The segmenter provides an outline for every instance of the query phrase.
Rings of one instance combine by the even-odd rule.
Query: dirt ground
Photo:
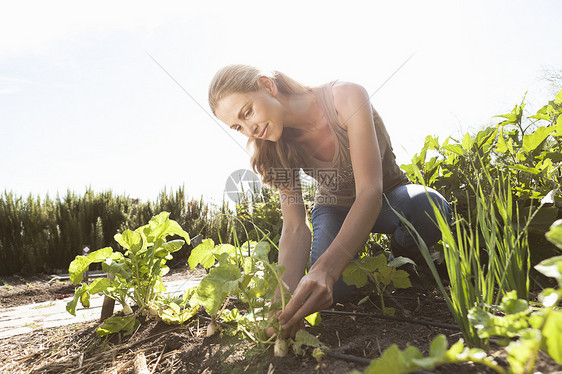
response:
[[[403,350],[408,343],[427,353],[430,341],[438,334],[446,334],[450,345],[460,338],[461,333],[457,330],[401,321],[393,321],[363,316],[339,315],[323,313],[321,325],[307,329],[331,349],[331,353],[319,363],[309,353],[303,357],[290,353],[286,358],[273,358],[272,349],[259,350],[248,340],[230,336],[223,332],[210,337],[204,337],[205,318],[196,318],[184,326],[169,326],[157,321],[147,321],[130,337],[115,336],[107,341],[100,340],[95,333],[100,322],[95,321],[56,328],[38,330],[28,334],[0,340],[0,373],[133,373],[133,359],[141,353],[145,355],[150,373],[166,373],[348,373],[355,369],[361,371],[365,368],[365,364],[349,361],[334,355],[344,355],[370,359],[378,357],[385,348],[395,343]],[[49,283],[46,276],[27,277],[1,277],[0,300],[2,307],[12,306],[55,299],[72,293],[74,288],[69,281],[53,281]],[[455,325],[446,305],[434,289],[422,293],[410,289],[387,297],[387,305],[396,308],[397,316],[412,320],[430,321]],[[474,364],[441,365],[433,373],[494,373],[490,369]],[[344,305],[337,304],[330,310],[337,311],[381,314],[375,306],[368,303],[361,305],[351,303]],[[535,373],[554,373],[562,368],[541,353],[535,368]],[[504,363],[505,352],[499,347],[492,347],[496,360]],[[188,274],[181,270],[170,276],[183,278]]]

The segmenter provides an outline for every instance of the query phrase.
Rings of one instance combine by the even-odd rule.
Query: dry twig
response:
[[[135,357],[134,361],[133,362],[134,370],[134,374],[150,374],[147,365],[146,358],[144,352],[139,352]]]

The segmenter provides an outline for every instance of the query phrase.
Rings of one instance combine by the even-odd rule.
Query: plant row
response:
[[[411,180],[431,187],[439,191],[450,201],[454,202],[457,212],[467,219],[474,218],[477,198],[482,194],[488,196],[495,196],[497,188],[494,181],[501,180],[509,187],[511,206],[521,225],[525,225],[528,217],[532,216],[532,220],[528,225],[530,235],[536,235],[537,240],[553,249],[552,245],[544,242],[544,235],[554,220],[562,217],[562,89],[555,97],[535,113],[526,113],[525,103],[515,106],[510,113],[497,116],[501,121],[495,125],[488,126],[474,134],[467,133],[461,138],[448,137],[441,143],[437,137],[427,136],[422,150],[413,157],[411,164],[401,165]],[[534,212],[541,204],[545,203],[538,212]],[[552,255],[552,251],[541,256]],[[497,198],[508,198],[506,195]]]
[[[136,227],[147,221],[155,214],[166,210],[187,231],[195,234],[200,233],[210,238],[229,240],[232,221],[219,213],[231,213],[226,201],[219,207],[195,199],[187,200],[184,189],[180,187],[177,191],[163,191],[155,202],[141,202],[137,199],[115,194],[110,191],[97,193],[88,188],[82,196],[69,191],[64,195],[52,199],[48,196],[43,199],[31,195],[26,198],[7,192],[0,196],[0,274],[52,272],[58,269],[67,269],[69,264],[86,246],[92,249],[117,245],[113,234],[124,231],[128,227]]]

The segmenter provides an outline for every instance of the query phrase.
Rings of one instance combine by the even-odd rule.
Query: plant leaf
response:
[[[124,331],[125,336],[129,335],[133,333],[140,323],[133,315],[125,317],[112,317],[105,320],[104,324],[98,328],[96,332],[98,336],[103,337],[117,332]]]
[[[109,279],[105,278],[96,278],[88,287],[88,292],[91,294],[96,294],[100,293],[104,291],[111,286],[111,282]]]
[[[82,283],[81,287],[80,287],[76,290],[75,291],[73,299],[68,302],[66,306],[66,309],[71,315],[76,316],[75,309],[76,311],[77,304],[81,297],[84,292],[86,292],[88,285]]]
[[[305,330],[301,328],[296,334],[295,339],[291,342],[291,346],[295,354],[302,355],[305,353],[302,347],[305,346],[316,348],[320,348],[322,350],[326,351],[327,347],[316,337]]]
[[[268,257],[270,249],[270,247],[269,243],[263,241],[259,241],[255,246],[254,251],[254,257],[262,261],[269,263],[269,259]]]
[[[561,282],[562,278],[562,256],[557,256],[544,260],[535,266],[535,269],[545,275],[545,276],[554,278]]]
[[[400,350],[396,344],[393,344],[384,351],[380,358],[373,360],[369,366],[365,369],[365,374],[378,374],[383,373],[406,374],[418,368],[411,362],[411,358],[415,358],[419,359],[423,357],[419,350],[416,352],[411,350],[406,354]],[[408,347],[411,348],[416,348],[412,347]]]
[[[381,271],[381,269],[386,268],[387,268],[387,261],[386,256],[382,253],[378,255],[373,257],[371,256],[364,257],[360,259],[360,262],[363,267],[370,272]]]
[[[114,235],[114,238],[122,247],[129,250],[133,253],[136,253],[142,249],[143,243],[142,235],[138,232],[129,230],[125,230],[123,233]]]
[[[191,269],[194,269],[199,263],[206,269],[207,269],[214,265],[216,259],[213,251],[214,243],[212,239],[204,239],[197,247],[193,249],[189,258],[188,263]]]
[[[342,276],[343,280],[346,284],[355,286],[359,288],[365,286],[367,283],[368,279],[364,269],[360,266],[357,260],[352,260],[344,270]]]
[[[138,229],[142,229],[143,231],[150,241],[154,242],[159,239],[164,239],[170,235],[177,235],[183,237],[186,243],[190,245],[190,238],[187,232],[185,232],[177,222],[169,219],[170,213],[165,211],[155,216],[150,220],[148,225]]]
[[[315,313],[309,315],[305,317],[305,320],[310,323],[311,326],[316,326],[320,324],[321,322],[321,317],[319,312],[315,312]]]
[[[460,156],[462,156],[464,155],[464,151],[462,147],[457,145],[452,144],[450,145],[446,145],[442,146],[442,149],[444,149],[454,153]]]
[[[523,142],[522,147],[528,154],[536,149],[545,141],[549,134],[554,131],[554,126],[548,127],[540,127],[536,129],[533,133],[523,136]]]
[[[216,315],[223,302],[228,294],[234,292],[238,287],[239,282],[241,279],[241,272],[237,265],[230,264],[225,264],[211,270],[209,274],[202,279],[197,289],[197,297],[209,315]]]
[[[388,266],[395,268],[397,268],[406,264],[411,264],[415,266],[416,266],[416,263],[411,259],[407,257],[401,256],[394,258],[393,260],[388,263]]]
[[[527,314],[531,312],[527,300],[517,299],[517,292],[514,290],[509,292],[503,297],[501,302],[500,309],[504,311],[507,314]]]
[[[406,288],[412,287],[412,285],[407,272],[403,270],[394,270],[391,276],[391,280],[393,285],[397,288],[405,289]]]
[[[562,365],[562,312],[560,311],[552,310],[548,312],[548,316],[546,320],[543,328],[542,333],[545,339],[546,350],[549,355],[558,363]]]
[[[83,273],[89,268],[90,264],[97,262],[102,262],[112,255],[113,251],[111,247],[106,247],[95,251],[85,256],[78,255],[69,265],[69,277],[73,284],[79,284],[83,279]]]
[[[554,244],[559,248],[562,249],[562,219],[559,219],[552,224],[549,230],[545,235],[548,240]]]

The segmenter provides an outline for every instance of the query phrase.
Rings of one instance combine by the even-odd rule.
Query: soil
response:
[[[303,357],[291,353],[285,358],[273,358],[272,349],[259,349],[247,339],[237,336],[233,337],[224,330],[210,337],[205,336],[206,319],[202,315],[181,326],[170,326],[155,320],[144,321],[132,336],[116,335],[107,340],[100,340],[95,332],[100,323],[96,321],[40,330],[27,334],[0,340],[0,373],[134,373],[133,360],[144,354],[149,372],[158,373],[337,373],[348,373],[354,370],[363,371],[367,365],[333,356],[344,355],[370,359],[377,358],[389,345],[396,344],[403,350],[409,343],[427,354],[431,340],[438,334],[446,335],[450,345],[458,340],[461,334],[458,330],[412,323],[413,319],[454,325],[454,321],[436,289],[422,292],[411,289],[386,296],[387,305],[396,308],[396,315],[409,321],[396,321],[364,316],[323,313],[321,325],[306,328],[332,350],[318,363],[309,352]],[[19,277],[1,277],[0,301],[4,307],[55,299],[73,292],[74,286],[68,281],[49,281],[47,276]],[[441,365],[433,373],[495,373],[490,368],[472,364]],[[329,311],[381,314],[376,305],[369,303],[336,305]],[[535,373],[547,373],[562,372],[562,368],[545,355],[540,354],[535,367]],[[491,352],[499,363],[505,363],[505,352],[500,346],[492,346]],[[180,270],[170,276],[184,278],[188,272]]]

